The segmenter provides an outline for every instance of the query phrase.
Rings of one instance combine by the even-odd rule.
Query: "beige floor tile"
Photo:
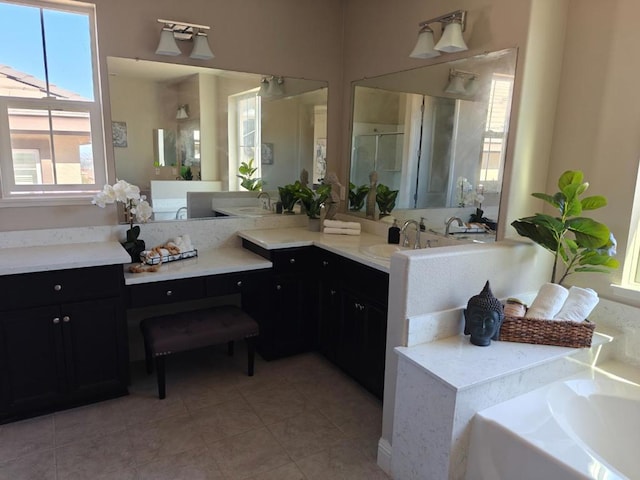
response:
[[[345,441],[329,449],[314,455],[305,458],[296,462],[298,466],[308,480],[388,480],[389,477],[355,445],[349,441]]]
[[[0,426],[0,464],[32,453],[44,450],[51,450],[54,446],[54,423],[52,415],[47,415]]]
[[[297,466],[293,463],[289,463],[281,467],[279,467],[271,471],[253,476],[246,480],[305,480],[306,478]]]
[[[174,390],[177,391],[188,411],[192,412],[203,407],[211,406],[231,401],[242,401],[241,395],[235,386],[226,384],[224,381],[216,382],[206,381],[208,382],[189,382],[181,383],[175,386]]]
[[[202,437],[195,427],[191,417],[187,414],[167,418],[154,422],[135,424],[128,429],[135,458],[136,465],[141,465],[162,459],[168,455],[181,453],[193,449],[203,447],[204,443]]]
[[[154,383],[153,387],[142,390],[132,390],[129,396],[122,399],[122,407],[127,425],[132,425],[158,421],[163,419],[181,415],[186,415],[188,412],[178,392],[167,386],[167,395],[165,399],[160,400],[158,397],[157,389]]]
[[[344,434],[325,417],[319,413],[315,412],[307,412],[271,425],[268,427],[276,438],[294,460],[297,460],[316,453],[333,446],[337,443],[344,439]]]
[[[246,399],[256,412],[265,424],[272,424],[300,414],[313,408],[308,400],[296,389],[290,386],[284,386],[280,388],[262,389],[250,394],[245,394]]]
[[[209,446],[209,450],[225,476],[226,480],[237,480],[249,478],[253,476],[264,474],[284,465],[291,463],[291,459],[269,431],[265,427],[232,437],[214,443]]]
[[[128,433],[124,430],[119,432],[113,433],[87,440],[79,439],[75,442],[56,448],[56,467],[58,480],[94,479],[101,475],[105,478],[112,478],[118,473],[132,471],[134,467],[134,458]]]
[[[55,437],[55,445],[57,447],[83,439],[85,441],[97,436],[101,436],[123,430],[125,426],[125,417],[122,408],[122,402],[118,400],[111,400],[69,410],[62,411],[54,414]]]
[[[201,447],[174,455],[169,455],[156,461],[138,467],[138,480],[223,480],[223,475],[216,463],[205,447]]]
[[[26,455],[16,459],[0,464],[0,480],[55,480],[56,478],[54,449],[44,450]]]
[[[201,435],[206,443],[210,444],[227,437],[236,435],[265,426],[252,407],[242,398],[238,400],[224,403],[195,410],[191,413],[194,426]]]

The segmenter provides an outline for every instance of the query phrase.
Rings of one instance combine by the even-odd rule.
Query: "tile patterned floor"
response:
[[[167,360],[167,399],[157,400],[155,377],[146,375],[142,364],[132,365],[132,383],[130,396],[10,424],[0,426],[0,480],[162,480],[166,479],[205,480],[365,480],[389,479],[375,463],[382,414],[381,403],[321,356],[311,353],[270,362],[257,358],[255,377],[246,377],[246,353],[238,343],[235,358],[226,357],[226,348],[208,349],[176,356]]]

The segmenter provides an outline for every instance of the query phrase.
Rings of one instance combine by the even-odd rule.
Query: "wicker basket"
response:
[[[580,323],[569,321],[564,321],[505,316],[499,335],[499,340],[513,342],[572,347],[577,348],[590,347],[594,330],[595,324],[587,320]]]

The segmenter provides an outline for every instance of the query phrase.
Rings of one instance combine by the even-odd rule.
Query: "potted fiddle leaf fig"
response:
[[[555,216],[538,213],[532,216],[519,219],[511,223],[519,235],[529,238],[553,254],[554,260],[551,278],[551,282],[560,284],[571,274],[581,272],[611,273],[611,269],[618,269],[619,263],[614,257],[616,253],[616,241],[608,226],[583,215],[585,211],[598,209],[607,205],[607,199],[603,196],[597,195],[580,198],[588,188],[590,183],[583,181],[583,172],[570,170],[563,172],[558,181],[559,192],[552,195],[544,193],[533,193],[532,196],[541,199],[559,211],[559,216]],[[561,265],[564,271],[558,271]]]
[[[365,200],[368,193],[370,189],[369,185],[362,185],[358,187],[354,184],[350,182],[349,185],[350,189],[349,194],[349,209],[353,211],[360,211],[364,205]]]
[[[238,170],[239,175],[236,176],[241,179],[241,186],[249,191],[260,191],[264,185],[264,183],[259,177],[253,177],[258,168],[253,166],[254,159],[252,158],[247,162],[242,162]]]
[[[396,198],[398,194],[399,190],[390,190],[386,185],[382,184],[378,184],[376,190],[376,202],[378,206],[380,212],[379,216],[382,217],[389,215],[395,206]]]
[[[278,187],[280,201],[282,205],[284,213],[290,214],[294,213],[293,209],[295,205],[299,200],[298,197],[298,192],[302,189],[302,184],[298,181],[294,182],[296,183],[286,185],[282,187]]]

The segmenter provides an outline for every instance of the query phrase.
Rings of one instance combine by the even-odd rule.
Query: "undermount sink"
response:
[[[360,247],[360,251],[364,254],[372,257],[378,259],[389,260],[392,255],[397,252],[402,251],[408,250],[411,248],[401,246],[397,244],[374,244]]]

